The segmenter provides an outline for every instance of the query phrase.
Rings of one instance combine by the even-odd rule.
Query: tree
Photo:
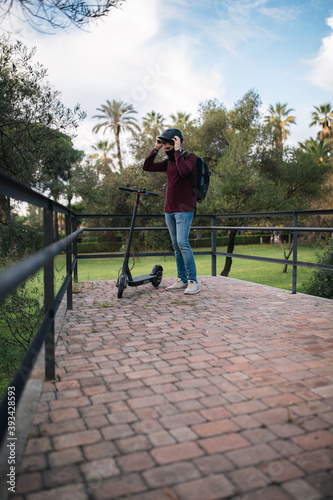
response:
[[[333,109],[331,103],[327,103],[319,106],[314,106],[315,110],[312,113],[312,121],[309,126],[320,125],[321,129],[319,136],[320,141],[326,139],[333,138],[333,130],[332,126],[333,118]]]
[[[60,100],[60,93],[51,89],[49,83],[45,81],[46,69],[33,61],[35,50],[29,51],[20,41],[13,44],[5,37],[1,37],[0,42],[0,92],[1,96],[0,105],[0,153],[2,169],[31,187],[38,187],[40,166],[48,152],[49,143],[56,131],[73,135],[76,129],[85,116],[77,105],[73,110],[64,106]]]
[[[300,148],[309,154],[313,161],[315,165],[319,165],[325,163],[332,163],[332,156],[331,156],[333,145],[333,139],[329,139],[325,138],[317,141],[311,138],[303,143],[299,143]]]
[[[107,14],[111,8],[120,6],[124,0],[97,0],[92,4],[84,0],[4,0],[0,6],[0,19],[12,15],[22,23],[27,23],[33,28],[39,31],[44,31],[50,28],[55,29],[59,28],[64,29],[72,25],[80,27],[90,22],[91,20],[99,18]]]
[[[97,144],[91,147],[97,152],[91,155],[90,154],[90,158],[96,160],[96,165],[99,172],[104,175],[108,175],[112,169],[116,169],[112,158],[109,156],[115,145],[115,143],[106,141],[98,141]],[[112,154],[113,157],[116,156]]]
[[[171,114],[170,117],[173,121],[172,126],[179,129],[184,132],[189,126],[193,125],[193,120],[190,120],[191,115],[189,113],[183,112],[178,112],[175,114]]]
[[[145,117],[143,117],[142,122],[143,128],[143,132],[145,135],[149,135],[149,137],[153,140],[159,135],[160,135],[164,128],[164,124],[165,120],[163,116],[159,113],[154,112],[156,111],[152,111],[147,113]]]
[[[102,113],[93,117],[103,121],[93,127],[93,132],[98,133],[100,129],[104,129],[104,134],[109,128],[114,135],[116,141],[118,161],[120,170],[121,172],[123,169],[122,154],[120,144],[120,133],[126,131],[132,132],[136,129],[139,130],[136,118],[132,115],[138,112],[133,109],[133,105],[114,100],[111,103],[108,99],[106,104],[96,109]]]
[[[45,82],[46,74],[46,69],[34,61],[35,50],[30,51],[20,42],[10,43],[7,37],[0,37],[0,148],[1,168],[10,175],[21,181],[30,187],[42,189],[42,181],[43,169],[49,156],[50,147],[55,139],[57,132],[72,135],[85,116],[77,105],[73,110],[64,106],[61,101],[59,92],[52,90],[48,82]],[[10,212],[10,198],[0,197],[0,207],[2,214],[8,214],[2,220],[5,225],[8,221],[7,217]]]
[[[289,128],[291,124],[296,124],[295,116],[290,116],[290,113],[294,110],[291,108],[287,110],[287,104],[276,103],[275,107],[272,105],[269,106],[268,113],[264,118],[264,121],[268,126],[272,133],[272,139],[275,146],[282,146],[283,141],[285,141],[290,133]]]

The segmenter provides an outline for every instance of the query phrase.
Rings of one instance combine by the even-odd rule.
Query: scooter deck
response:
[[[138,277],[133,277],[132,280],[128,280],[127,285],[130,286],[137,286],[151,282],[154,277],[156,277],[156,275],[154,274],[144,274],[146,275],[136,276]]]

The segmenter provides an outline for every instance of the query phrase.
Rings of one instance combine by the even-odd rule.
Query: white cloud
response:
[[[120,100],[131,103],[141,117],[152,110],[158,111],[166,117],[178,111],[184,111],[194,114],[198,107],[199,102],[212,97],[223,98],[222,79],[216,67],[206,68],[204,73],[197,65],[196,50],[200,46],[195,37],[181,34],[169,36],[167,28],[171,16],[177,14],[178,9],[168,11],[168,15],[164,16],[165,8],[164,0],[127,0],[121,9],[113,9],[109,15],[90,27],[89,31],[73,30],[69,33],[61,31],[54,35],[42,35],[27,29],[20,37],[28,47],[37,46],[36,61],[41,62],[48,70],[48,78],[54,87],[62,93],[62,100],[66,106],[72,107],[79,103],[87,113],[87,118],[80,127],[74,147],[86,150],[99,139],[96,134],[92,134],[91,129],[97,123],[91,117],[97,113],[96,109],[107,100]]]
[[[315,58],[308,62],[312,67],[309,78],[313,83],[319,87],[323,88],[332,92],[333,90],[333,32],[328,37],[323,38],[321,47],[318,54]],[[327,25],[333,30],[333,16],[326,20]]]

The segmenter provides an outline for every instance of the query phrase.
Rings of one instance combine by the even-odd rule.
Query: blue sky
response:
[[[87,113],[87,118],[78,131],[74,146],[88,152],[100,137],[90,131],[97,122],[92,117],[99,106],[109,100],[116,99],[131,103],[138,112],[138,118],[155,109],[167,118],[178,111],[187,111],[195,117],[199,103],[211,98],[217,98],[229,109],[250,89],[254,89],[261,95],[264,113],[270,104],[287,103],[289,108],[294,108],[297,125],[292,127],[289,143],[294,144],[316,134],[317,130],[309,127],[313,106],[333,101],[333,0],[186,0],[127,0],[119,10],[112,9],[110,14],[85,30],[72,29],[49,35],[38,33],[26,28],[11,38],[20,38],[28,47],[37,46],[36,60],[48,68],[48,78],[54,87],[62,93],[62,101],[71,108],[78,102]]]

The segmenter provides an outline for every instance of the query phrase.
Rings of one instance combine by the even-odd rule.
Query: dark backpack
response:
[[[196,197],[197,202],[201,202],[205,199],[208,189],[209,185],[211,172],[209,169],[207,164],[203,158],[196,156],[196,184],[194,181],[193,174],[187,174],[190,180]],[[189,153],[185,155],[185,159],[191,154]]]

